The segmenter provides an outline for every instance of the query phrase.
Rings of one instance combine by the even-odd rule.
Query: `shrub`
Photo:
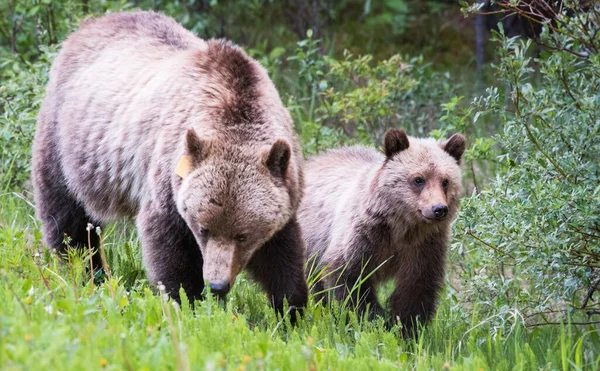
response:
[[[294,62],[298,72],[297,89],[290,94],[288,103],[296,122],[301,124],[300,130],[303,138],[305,151],[312,153],[335,145],[358,143],[381,143],[385,130],[392,127],[407,129],[410,133],[423,135],[440,126],[437,122],[441,109],[441,103],[450,98],[459,87],[450,80],[450,75],[433,71],[430,65],[424,62],[422,58],[411,58],[394,55],[385,60],[375,61],[372,55],[355,56],[345,50],[342,59],[321,55],[320,41],[312,38],[310,31],[307,39],[299,42],[295,54],[287,60]]]
[[[506,86],[489,88],[486,95],[475,99],[469,111],[473,122],[483,115],[492,115],[500,121],[501,129],[495,139],[501,148],[497,178],[485,189],[465,200],[457,227],[457,241],[453,246],[453,258],[459,265],[465,291],[457,293],[463,301],[477,303],[479,308],[501,318],[510,313],[521,313],[528,324],[551,323],[569,318],[589,319],[585,315],[600,314],[600,306],[593,296],[600,288],[600,76],[600,39],[597,33],[587,31],[600,29],[600,6],[596,4],[585,12],[577,11],[570,18],[563,13],[551,23],[547,22],[539,41],[546,46],[537,58],[531,57],[532,42],[500,36],[499,61],[495,74]]]
[[[29,177],[30,168],[31,148],[37,114],[43,99],[51,62],[56,53],[58,42],[64,40],[69,32],[76,28],[80,19],[92,14],[102,14],[108,11],[117,11],[131,8],[131,4],[123,0],[110,2],[95,0],[83,2],[71,0],[62,1],[45,1],[28,4],[19,2],[8,2],[0,4],[0,30],[11,30],[10,38],[2,31],[0,36],[0,78],[3,82],[0,86],[0,179],[7,179],[2,184],[4,188],[21,190]],[[9,40],[7,47],[2,44]]]
[[[5,179],[3,186],[10,189],[21,189],[28,178],[31,166],[31,147],[34,133],[37,114],[44,96],[51,61],[56,53],[56,48],[44,48],[44,52],[41,56],[40,60],[34,63],[13,61],[6,62],[3,68],[6,78],[0,88],[0,179]]]

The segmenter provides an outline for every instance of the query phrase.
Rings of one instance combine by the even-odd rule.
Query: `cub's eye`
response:
[[[243,242],[247,241],[248,235],[246,234],[239,234],[235,236],[235,240],[238,242]]]
[[[421,177],[418,177],[414,179],[414,183],[418,186],[423,186],[425,184],[425,180]]]
[[[442,186],[444,189],[448,188],[449,182],[448,180],[443,180],[442,182]]]
[[[200,235],[203,237],[208,237],[210,232],[209,231],[208,229],[201,227],[200,230]]]

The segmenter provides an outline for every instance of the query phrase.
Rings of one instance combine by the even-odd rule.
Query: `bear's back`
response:
[[[158,134],[162,126],[182,120],[183,113],[172,112],[181,101],[181,87],[190,86],[190,81],[182,78],[188,52],[201,52],[207,44],[183,28],[170,18],[153,12],[115,13],[98,19],[87,20],[64,43],[52,67],[46,97],[38,122],[38,129],[49,142],[38,145],[58,147],[65,179],[72,192],[89,205],[99,219],[106,215],[128,215],[135,213],[141,195],[149,192],[144,186],[146,174],[150,171],[153,154],[159,145]],[[164,134],[164,141],[175,140]],[[176,147],[172,142],[165,146]]]
[[[111,14],[101,18],[85,20],[79,30],[70,35],[62,45],[61,52],[52,69],[69,69],[73,70],[91,63],[109,48],[119,50],[134,48],[134,49],[162,57],[166,57],[174,52],[194,48],[205,48],[205,42],[198,38],[175,22],[174,20],[159,13],[144,11],[145,12],[122,13]],[[69,71],[60,71],[62,78]]]
[[[323,252],[331,243],[337,241],[350,232],[351,220],[361,208],[361,203],[376,172],[383,164],[384,156],[374,148],[356,147],[346,147],[327,151],[310,159],[305,166],[306,170],[306,199],[302,202],[299,214],[303,228],[311,232],[305,234],[309,255],[319,252]]]
[[[143,197],[153,197],[154,184],[170,180],[183,148],[183,134],[193,126],[199,134],[235,148],[247,143],[272,144],[277,138],[286,138],[293,146],[294,152],[299,154],[292,122],[266,72],[237,46],[222,40],[203,41],[167,17],[153,12],[116,13],[86,23],[65,42],[53,65],[45,101],[38,120],[38,133],[35,148],[57,147],[67,187],[90,211],[98,220],[109,219],[117,215],[134,215]],[[299,166],[293,162],[291,169],[301,181]]]

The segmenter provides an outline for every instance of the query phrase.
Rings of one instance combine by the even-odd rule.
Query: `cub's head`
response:
[[[225,296],[233,284],[237,275],[247,264],[255,251],[260,247],[287,223],[292,215],[290,195],[286,183],[291,153],[290,145],[285,140],[278,140],[273,145],[258,148],[247,146],[224,148],[209,140],[200,139],[192,128],[186,135],[187,170],[180,174],[183,179],[176,196],[178,210],[195,236],[202,253],[203,261],[203,279],[207,281],[212,292],[221,296]]]
[[[386,133],[384,141],[384,150],[386,159],[378,175],[377,191],[393,211],[398,209],[409,223],[424,223],[431,224],[449,222],[455,217],[458,207],[462,188],[460,162],[465,148],[465,137],[457,133],[445,141],[439,142],[430,138],[424,139],[408,137],[403,130],[391,129]]]

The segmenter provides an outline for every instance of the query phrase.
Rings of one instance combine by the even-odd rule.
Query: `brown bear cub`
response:
[[[99,225],[120,216],[135,217],[148,276],[153,283],[161,282],[176,300],[181,286],[192,299],[200,299],[206,279],[212,292],[225,296],[244,267],[263,286],[275,308],[281,311],[285,297],[292,309],[305,306],[308,293],[304,273],[305,247],[296,217],[303,190],[302,156],[291,118],[265,70],[238,47],[224,40],[201,40],[166,16],[151,12],[115,13],[86,23],[66,40],[52,67],[46,99],[39,115],[33,153],[33,175],[37,213],[43,224],[43,234],[48,247],[64,254],[63,235],[69,235],[73,247],[87,247],[87,222]],[[98,236],[92,235],[92,244],[98,247]]]
[[[369,318],[384,314],[376,296],[376,285],[387,280],[395,280],[395,289],[389,301],[393,318],[401,322],[406,334],[411,334],[417,319],[423,323],[434,313],[438,294],[444,280],[446,250],[448,246],[451,223],[457,212],[462,191],[460,161],[465,148],[465,141],[463,135],[454,135],[445,142],[409,137],[402,130],[389,130],[384,137],[384,154],[370,148],[356,147],[331,150],[310,160],[306,165],[306,195],[299,209],[299,219],[307,245],[310,270],[312,258],[316,260],[313,269],[321,274],[315,289],[319,291],[330,289],[336,299],[348,299],[362,315],[369,308]]]

